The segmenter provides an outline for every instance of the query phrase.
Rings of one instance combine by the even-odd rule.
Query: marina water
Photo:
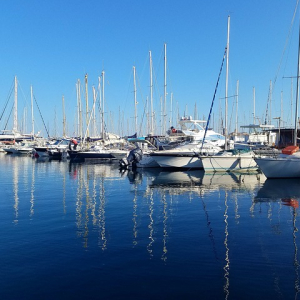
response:
[[[168,172],[158,169],[133,172],[120,172],[117,164],[107,163],[98,164],[92,163],[72,164],[67,161],[41,161],[27,157],[19,157],[0,154],[0,165],[1,198],[0,205],[1,242],[0,247],[1,264],[0,299],[7,299],[257,299],[297,299],[299,291],[299,220],[300,180],[268,180],[261,174],[206,174],[202,171]]]

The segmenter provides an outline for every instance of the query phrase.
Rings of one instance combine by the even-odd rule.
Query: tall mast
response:
[[[228,21],[227,36],[227,40],[226,63],[226,76],[225,95],[225,133],[225,150],[229,149],[228,148],[227,146],[227,142],[228,136],[227,138],[228,132],[227,123],[228,105],[228,81],[229,63],[229,46],[230,28],[230,16],[228,16]]]
[[[163,128],[163,100],[161,95],[160,100],[160,107],[161,111],[160,124],[160,134],[163,135],[163,131],[164,133]]]
[[[136,92],[136,70],[134,65],[133,68],[133,72],[134,94],[134,109],[135,107],[134,112],[135,112],[134,115],[135,133],[137,133],[137,109]]]
[[[65,109],[64,100],[64,96],[62,96],[62,100],[63,112],[63,137],[66,137],[66,124]]]
[[[167,80],[166,82],[167,74],[167,57],[166,46],[166,42],[164,45],[164,98],[163,115],[163,121],[164,119],[163,126],[163,134],[165,134],[166,128],[166,105],[167,87]]]
[[[255,117],[256,119],[255,112],[255,87],[253,87],[253,124],[255,124]]]
[[[280,120],[283,120],[283,111],[282,107],[283,101],[283,91],[281,91],[281,96],[280,111]]]
[[[272,122],[272,82],[270,79],[270,124],[269,122],[270,126]]]
[[[76,86],[76,90],[77,102],[77,134],[76,134],[78,138],[80,135],[80,114],[79,99],[79,95],[78,91],[79,85],[77,80]]]
[[[32,136],[34,139],[34,120],[33,105],[33,89],[31,84],[31,109],[32,125]]]
[[[104,92],[104,86],[105,80],[104,82],[105,73],[106,72],[102,71],[102,138],[104,141],[104,135],[105,137],[104,132],[104,105],[105,101]]]
[[[153,73],[152,56],[151,51],[149,51],[149,55],[150,71],[150,97],[151,115],[151,120],[150,133],[153,134],[154,134],[154,130],[153,115]]]
[[[21,130],[23,133],[27,132],[27,107],[24,107],[23,114],[23,122]]]
[[[54,112],[54,136],[56,139],[57,135],[57,116],[56,111],[56,107],[55,105]],[[48,136],[49,138],[49,135]]]
[[[101,119],[102,117],[102,102],[101,87],[101,76],[99,76],[98,79],[98,86],[99,102],[99,113]],[[102,121],[101,123],[101,129],[100,131],[102,135]]]
[[[93,135],[96,136],[96,112],[95,114],[96,110],[96,93],[94,85],[92,88],[93,90],[93,108],[94,106],[93,115]]]
[[[78,131],[80,138],[81,141],[83,137],[83,123],[82,110],[81,93],[81,84],[79,78],[78,80],[78,102],[79,118],[79,131]]]
[[[295,125],[294,142],[294,146],[298,145],[297,144],[297,139],[298,121],[298,110],[299,92],[299,84],[300,66],[300,24],[299,26],[299,37],[298,54],[298,61],[297,76],[297,80],[296,97],[295,114]]]
[[[78,121],[77,126],[77,137],[81,136],[80,135],[80,110],[79,95],[79,80],[77,80],[76,87],[77,104],[77,123]]]
[[[236,125],[235,132],[237,135],[238,131],[238,103],[239,87],[239,80],[237,80],[236,93],[236,123],[235,121]]]
[[[145,125],[145,128],[143,128],[144,132],[146,132],[146,134],[151,133],[151,124],[150,119],[149,104],[149,99],[147,95],[146,100],[146,105],[147,111],[146,115],[147,117],[147,121]]]
[[[86,74],[85,77],[85,91],[86,107],[86,124],[87,128],[86,135],[89,136],[89,131],[88,127],[89,119],[89,113],[88,98],[88,74]]]
[[[119,107],[119,111],[118,115],[119,113],[118,122],[118,132],[119,136],[122,136],[121,129],[121,116],[120,105]]]
[[[291,126],[292,128],[292,123],[293,109],[293,77],[291,80]]]
[[[14,108],[14,116],[13,131],[15,131],[15,133],[18,129],[18,91],[17,78],[15,75],[15,81],[14,79],[15,83],[14,85],[15,87]]]
[[[171,93],[170,104],[171,108],[170,115],[170,126],[172,124],[173,127],[173,93]]]

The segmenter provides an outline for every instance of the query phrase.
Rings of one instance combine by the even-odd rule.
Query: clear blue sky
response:
[[[154,105],[158,116],[160,97],[163,97],[164,74],[163,51],[164,43],[167,43],[167,103],[170,111],[170,96],[173,92],[173,113],[194,115],[194,108],[196,103],[199,117],[207,119],[227,38],[227,15],[231,16],[229,67],[229,96],[235,94],[237,80],[239,80],[239,126],[251,122],[253,117],[253,86],[256,90],[256,117],[264,118],[267,105],[270,80],[274,81],[277,74],[277,80],[273,92],[271,111],[271,118],[280,116],[281,91],[283,91],[283,117],[290,125],[295,116],[291,114],[291,80],[282,76],[296,76],[297,62],[298,32],[300,15],[297,11],[294,25],[278,75],[277,72],[287,37],[297,0],[242,0],[187,0],[183,1],[173,0],[87,0],[59,0],[2,0],[0,4],[0,41],[0,104],[1,114],[16,75],[19,82],[19,122],[21,122],[24,107],[28,106],[28,120],[30,116],[30,85],[33,85],[34,94],[46,123],[52,135],[56,123],[57,130],[62,134],[62,98],[64,94],[68,133],[73,134],[76,121],[76,83],[78,79],[84,84],[84,74],[88,73],[90,108],[92,104],[92,85],[97,86],[98,76],[105,70],[106,123],[110,131],[118,132],[121,124],[123,134],[130,134],[134,132],[133,123],[134,111],[132,66],[136,67],[137,79],[138,123],[141,123],[145,102],[149,94],[149,77],[148,54],[152,50],[154,74]],[[225,73],[224,69],[218,91],[214,108],[214,123],[216,131],[220,112],[224,113]],[[234,98],[229,98],[229,122],[234,125]],[[35,106],[36,130],[41,130],[46,135],[39,113]],[[5,125],[7,119],[7,112],[0,122],[1,130]],[[119,122],[119,111],[124,118],[124,122]],[[14,100],[12,96],[9,104],[10,108]],[[294,79],[294,100],[295,94],[296,79]]]

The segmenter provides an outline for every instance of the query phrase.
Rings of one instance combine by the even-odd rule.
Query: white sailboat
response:
[[[261,170],[267,178],[296,178],[300,177],[300,155],[299,148],[297,145],[298,118],[299,87],[300,63],[300,26],[299,29],[299,37],[298,56],[297,79],[296,103],[295,112],[295,118],[294,141],[294,145],[283,149],[283,153],[278,156],[274,158],[270,157],[256,157],[255,160]]]
[[[246,171],[253,170],[257,169],[257,165],[254,159],[254,154],[252,151],[248,152],[232,151],[227,151],[227,110],[228,88],[228,78],[229,56],[229,43],[230,21],[230,16],[228,16],[228,29],[227,36],[226,59],[226,76],[225,99],[225,151],[214,155],[204,156],[200,156],[205,172],[215,172],[222,171],[220,172],[229,171]]]
[[[180,145],[172,149],[166,150],[155,151],[149,154],[153,159],[160,167],[165,168],[190,169],[203,169],[202,161],[199,158],[199,154],[204,155],[213,155],[223,150],[219,147],[209,142],[206,142],[202,148],[198,142],[197,144],[193,143],[187,143],[183,145]]]
[[[118,160],[122,158],[127,156],[129,151],[120,148],[125,145],[125,140],[119,137],[118,135],[110,133],[105,133],[104,128],[104,102],[105,104],[104,95],[104,71],[102,71],[102,105],[101,109],[102,115],[102,139],[97,138],[93,143],[93,138],[89,137],[89,128],[92,118],[95,120],[96,99],[95,89],[93,89],[94,98],[92,111],[86,118],[87,126],[85,134],[82,143],[80,143],[80,149],[72,149],[70,144],[69,150],[67,151],[71,161],[83,161],[91,159],[94,160]],[[86,84],[86,100],[87,98],[87,75],[85,76]],[[100,92],[100,78],[99,80],[99,94]],[[86,101],[86,105],[88,105],[88,101]],[[90,142],[86,143],[87,139]],[[88,113],[88,107],[86,109]]]

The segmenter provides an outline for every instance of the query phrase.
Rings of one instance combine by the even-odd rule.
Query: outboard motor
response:
[[[130,165],[133,169],[136,168],[136,164],[141,160],[143,155],[142,150],[138,147],[130,151],[127,157],[120,160],[119,163],[121,169],[128,168]]]

